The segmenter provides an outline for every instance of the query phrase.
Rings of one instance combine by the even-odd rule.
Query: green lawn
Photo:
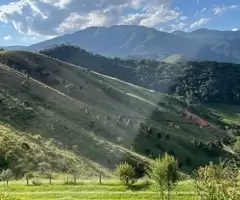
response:
[[[4,193],[11,196],[17,197],[21,199],[28,200],[59,200],[92,199],[104,200],[107,199],[123,199],[128,200],[145,199],[152,200],[159,199],[158,193],[151,188],[146,186],[146,182],[142,181],[137,183],[130,189],[124,186],[120,185],[118,181],[109,181],[105,180],[101,186],[95,182],[86,181],[82,181],[80,185],[61,185],[60,182],[53,185],[30,186],[25,186],[23,181],[21,182],[17,181],[11,181],[9,186],[0,185],[0,193]],[[197,200],[197,197],[194,193],[193,183],[190,181],[184,181],[179,183],[173,193],[174,200]]]

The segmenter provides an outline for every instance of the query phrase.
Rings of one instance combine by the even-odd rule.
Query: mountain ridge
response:
[[[234,55],[235,49],[233,53],[230,53],[227,48],[222,51],[216,51],[214,47],[226,42],[230,39],[240,38],[240,31],[223,31],[204,29],[200,29],[190,32],[176,31],[171,33],[155,30],[157,29],[136,25],[114,25],[107,27],[99,27],[97,26],[91,27],[58,37],[25,47],[23,47],[25,50],[38,51],[50,46],[64,43],[68,43],[73,45],[77,45],[91,52],[106,56],[114,57],[144,59],[144,58],[151,59],[162,59],[175,54],[183,54],[188,59],[197,59],[224,62],[240,62],[239,57]],[[239,51],[239,47],[236,50]]]

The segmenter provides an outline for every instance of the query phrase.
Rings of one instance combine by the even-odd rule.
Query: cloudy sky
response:
[[[176,30],[192,31],[200,28],[204,28],[224,30],[231,30],[235,31],[240,29],[240,0],[0,0],[0,46],[11,45],[27,45],[38,42],[60,35],[73,32],[91,26],[109,26],[115,24],[128,24],[141,25],[155,28],[162,31],[170,32]]]

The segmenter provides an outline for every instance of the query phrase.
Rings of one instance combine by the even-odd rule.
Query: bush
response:
[[[171,191],[173,190],[177,183],[178,179],[178,163],[176,159],[172,156],[165,153],[163,157],[155,160],[150,166],[149,174],[150,178],[154,181],[154,185],[157,190],[159,190],[161,197],[161,199],[166,199],[170,200],[171,198]],[[165,191],[167,191],[167,194],[165,194]]]
[[[128,186],[134,183],[135,179],[135,172],[133,167],[126,162],[122,163],[120,163],[116,168],[116,174],[119,178],[122,183],[127,186]]]
[[[239,189],[240,185],[239,180],[240,176],[239,171],[234,163],[225,163],[222,162],[218,165],[211,163],[208,165],[204,167],[200,167],[197,171],[195,177],[195,188],[197,193],[200,198],[200,199],[204,199],[209,200],[207,199],[216,200],[239,200],[240,198]]]
[[[89,128],[94,128],[95,126],[95,121],[93,120],[92,119],[89,123]]]
[[[170,136],[169,133],[165,133],[167,134],[165,136],[167,140],[170,140]]]

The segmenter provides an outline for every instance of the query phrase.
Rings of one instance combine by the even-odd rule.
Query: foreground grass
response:
[[[0,193],[4,193],[26,200],[60,200],[91,199],[104,199],[123,199],[128,200],[145,199],[152,200],[159,199],[159,195],[148,185],[146,181],[140,181],[130,188],[120,185],[118,181],[110,181],[106,180],[100,185],[93,181],[83,181],[78,185],[62,185],[58,184],[54,185],[29,186],[25,186],[23,181],[21,185],[20,182],[13,182],[8,186],[0,185]],[[193,185],[192,181],[184,181],[179,183],[173,193],[174,200],[197,200],[197,198],[193,191],[194,191]]]

